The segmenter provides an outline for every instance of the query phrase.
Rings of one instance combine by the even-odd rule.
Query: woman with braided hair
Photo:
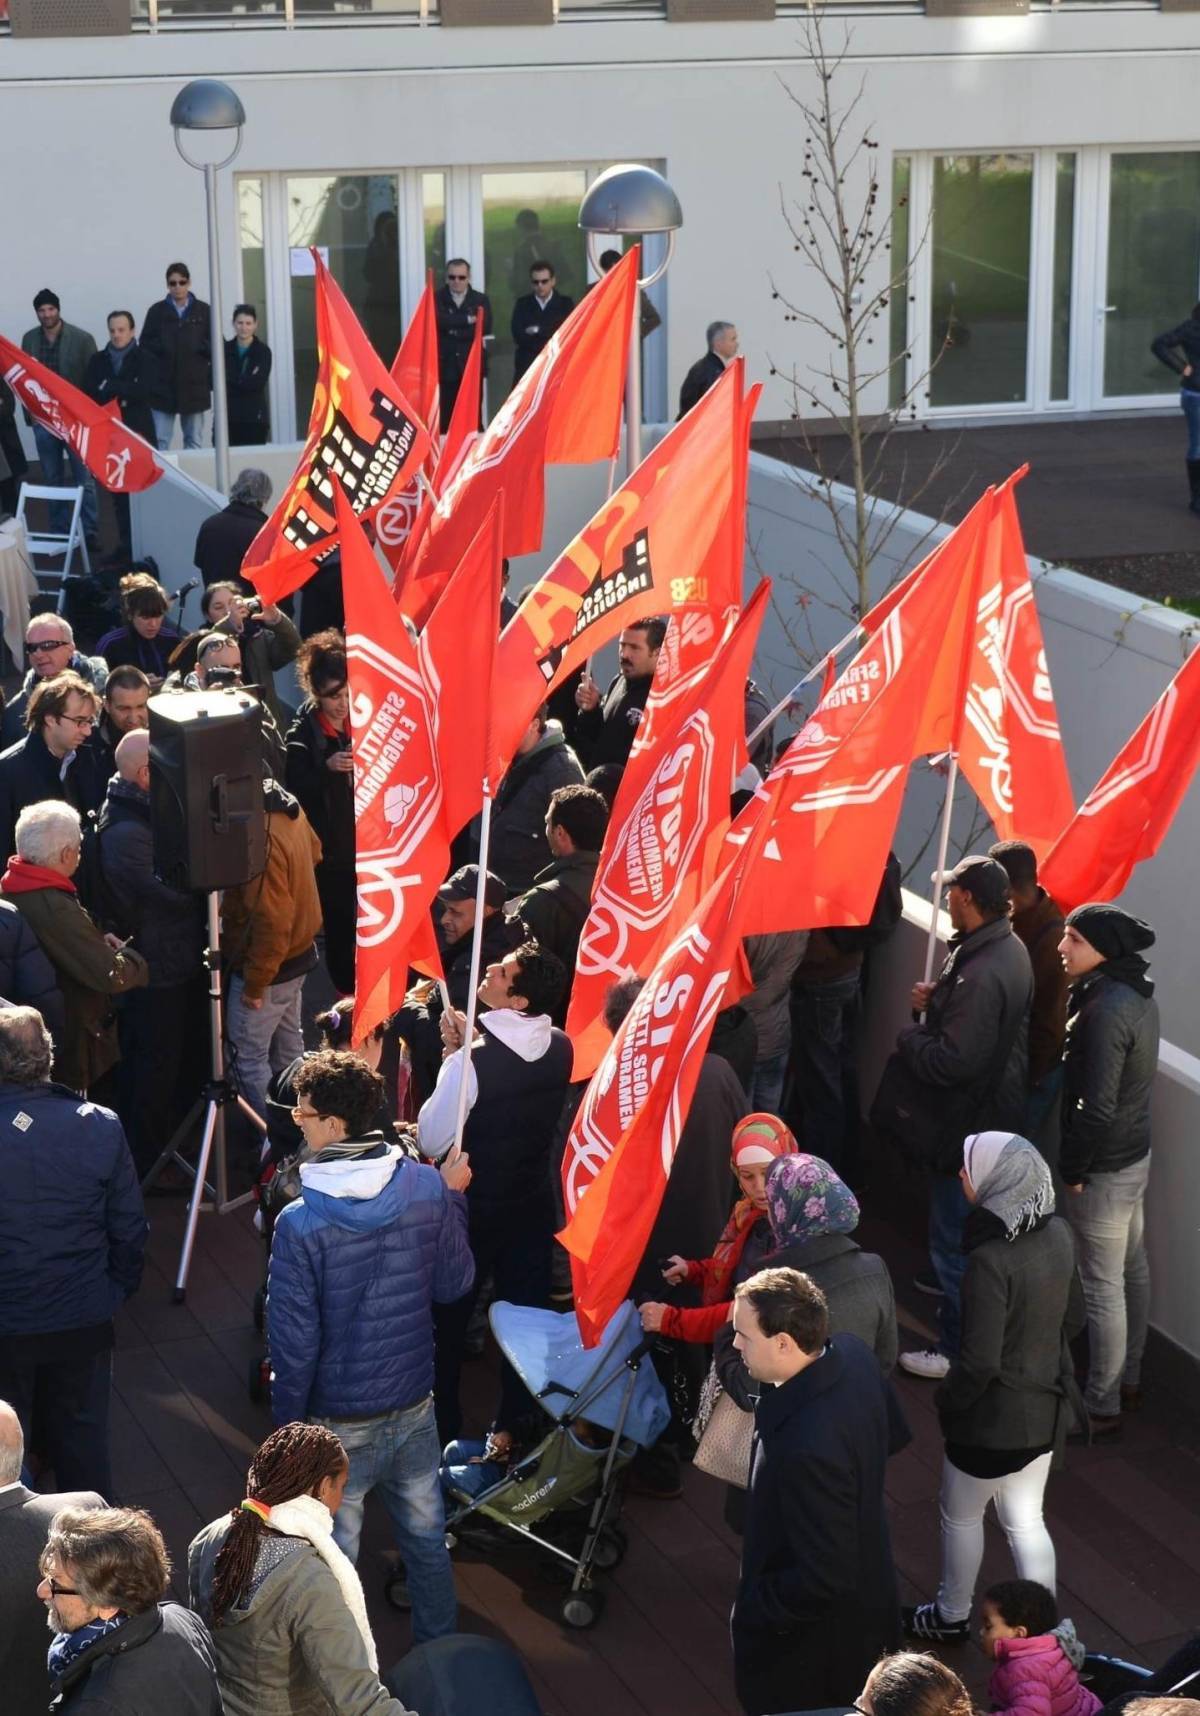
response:
[[[340,1504],[350,1465],[341,1443],[331,1431],[317,1424],[291,1423],[276,1430],[258,1449],[248,1472],[245,1498],[227,1515],[198,1534],[188,1549],[189,1600],[211,1628],[225,1716],[410,1716],[382,1685],[361,1584],[353,1565],[332,1540],[333,1515]]]

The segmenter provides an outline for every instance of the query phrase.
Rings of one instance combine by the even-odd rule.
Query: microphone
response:
[[[181,601],[195,589],[201,585],[202,581],[201,576],[196,576],[183,585],[180,589],[172,593],[170,597],[171,602]]]

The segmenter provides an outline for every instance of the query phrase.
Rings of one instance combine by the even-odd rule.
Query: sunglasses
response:
[[[30,641],[25,644],[25,653],[27,658],[32,658],[35,654],[51,652],[58,649],[70,646],[70,640],[59,638],[54,639]]]
[[[456,273],[452,272],[447,274],[447,279],[453,281],[466,281],[470,276],[466,273]]]
[[[167,284],[170,286],[181,286],[190,284],[190,277],[168,277]]]

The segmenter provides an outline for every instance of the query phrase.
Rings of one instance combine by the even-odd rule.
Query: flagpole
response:
[[[927,983],[931,981],[937,941],[938,920],[943,890],[942,876],[947,862],[954,796],[958,773],[958,756],[955,750],[949,754],[945,793],[940,828],[931,919],[927,943],[923,982]]]
[[[861,628],[857,625],[819,659],[816,665],[778,702],[770,712],[746,738],[747,749],[751,749],[757,741],[776,719],[787,710],[797,693],[821,673],[830,658],[839,655],[844,648],[858,637]]]
[[[479,853],[468,992],[457,1103],[454,1143],[446,1159],[453,1160],[460,1154],[466,1118],[467,1079],[476,1013],[477,993],[481,960],[481,945],[486,899],[487,865],[489,853],[492,798],[489,783],[485,779],[481,812]]]

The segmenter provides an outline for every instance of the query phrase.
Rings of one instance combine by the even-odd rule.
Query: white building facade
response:
[[[105,313],[120,306],[141,320],[173,259],[188,261],[197,293],[209,296],[201,180],[175,152],[167,118],[174,93],[191,77],[219,76],[237,89],[248,115],[240,155],[218,181],[224,307],[252,300],[276,359],[271,395],[273,439],[290,442],[305,430],[315,362],[310,244],[319,246],[387,359],[431,269],[463,254],[498,312],[490,391],[492,409],[510,384],[509,310],[535,256],[545,254],[576,299],[589,281],[575,210],[591,177],[616,160],[647,160],[666,172],[686,217],[672,267],[654,294],[665,320],[644,346],[646,417],[674,416],[679,384],[713,318],[737,322],[752,373],[768,383],[759,420],[786,421],[796,404],[780,372],[822,355],[781,312],[771,281],[803,304],[820,300],[780,216],[780,194],[802,192],[803,127],[779,80],[811,92],[802,7],[781,4],[773,21],[672,23],[663,2],[560,3],[549,27],[447,27],[434,0],[133,1],[132,33],[109,36],[0,35],[0,139],[10,171],[0,284],[0,329],[15,339],[33,323],[32,294],[47,284],[61,295],[63,315],[103,340]],[[921,6],[853,3],[827,8],[827,38],[851,31],[844,94],[865,83],[860,114],[878,145],[880,185],[898,212],[897,249],[912,248],[909,290],[897,300],[890,338],[918,375],[950,326],[954,342],[917,403],[922,415],[968,419],[1170,408],[1176,384],[1148,350],[1152,334],[1185,318],[1200,295],[1200,133],[1195,98],[1200,13],[1120,0],[1064,1],[1011,15],[927,16]],[[11,0],[48,9],[63,0]],[[488,0],[499,17],[513,0]]]

